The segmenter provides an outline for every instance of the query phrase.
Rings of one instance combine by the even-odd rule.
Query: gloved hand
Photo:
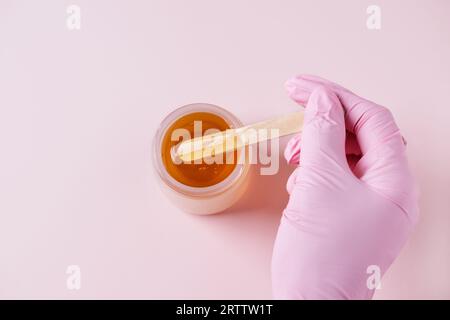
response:
[[[367,299],[373,296],[374,288],[367,285],[368,271],[379,269],[382,276],[397,256],[405,243],[418,217],[418,198],[414,181],[408,166],[405,150],[405,142],[389,110],[358,96],[336,84],[314,76],[299,76],[288,81],[286,86],[291,98],[300,104],[306,104],[304,128],[301,137],[292,138],[286,149],[285,156],[290,163],[300,163],[289,179],[287,186],[290,198],[282,217],[274,247],[272,262],[272,278],[274,299]]]

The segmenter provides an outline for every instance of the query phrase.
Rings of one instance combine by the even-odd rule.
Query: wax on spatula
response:
[[[200,159],[213,156],[219,154],[231,152],[239,149],[247,145],[262,142],[269,139],[273,139],[299,132],[300,132],[303,126],[303,112],[297,112],[259,122],[242,127],[219,132],[199,137],[184,141],[174,147],[172,151],[172,159],[175,161],[180,161],[185,163],[189,163]],[[260,129],[267,130],[266,134],[254,134],[261,132]],[[270,129],[276,129],[276,134]]]

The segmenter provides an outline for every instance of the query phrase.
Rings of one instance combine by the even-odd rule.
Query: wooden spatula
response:
[[[303,112],[296,112],[245,126],[198,137],[184,141],[172,148],[172,160],[180,162],[189,163],[206,157],[210,157],[215,155],[234,151],[247,145],[261,142],[295,133],[300,132],[303,126]],[[261,129],[266,130],[266,134],[259,134]],[[270,129],[278,129],[274,131]]]

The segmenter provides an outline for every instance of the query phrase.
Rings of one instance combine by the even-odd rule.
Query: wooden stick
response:
[[[259,122],[239,128],[223,131],[184,141],[177,145],[172,150],[172,160],[187,163],[207,157],[211,157],[236,150],[248,145],[261,142],[295,133],[300,132],[303,126],[303,112],[296,112],[290,114]]]

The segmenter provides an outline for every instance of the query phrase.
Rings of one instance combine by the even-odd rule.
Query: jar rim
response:
[[[173,123],[181,117],[191,113],[200,112],[207,112],[215,114],[223,118],[231,128],[237,128],[243,126],[242,122],[230,112],[219,106],[207,103],[194,103],[182,106],[169,113],[161,122],[155,133],[153,140],[153,166],[162,181],[173,190],[184,195],[192,197],[205,197],[212,196],[225,191],[237,183],[248,174],[248,166],[247,162],[238,162],[232,172],[223,180],[216,184],[205,187],[193,187],[181,183],[171,176],[164,165],[162,160],[161,153],[163,139],[167,131]],[[241,152],[241,156],[245,156],[245,152]]]

